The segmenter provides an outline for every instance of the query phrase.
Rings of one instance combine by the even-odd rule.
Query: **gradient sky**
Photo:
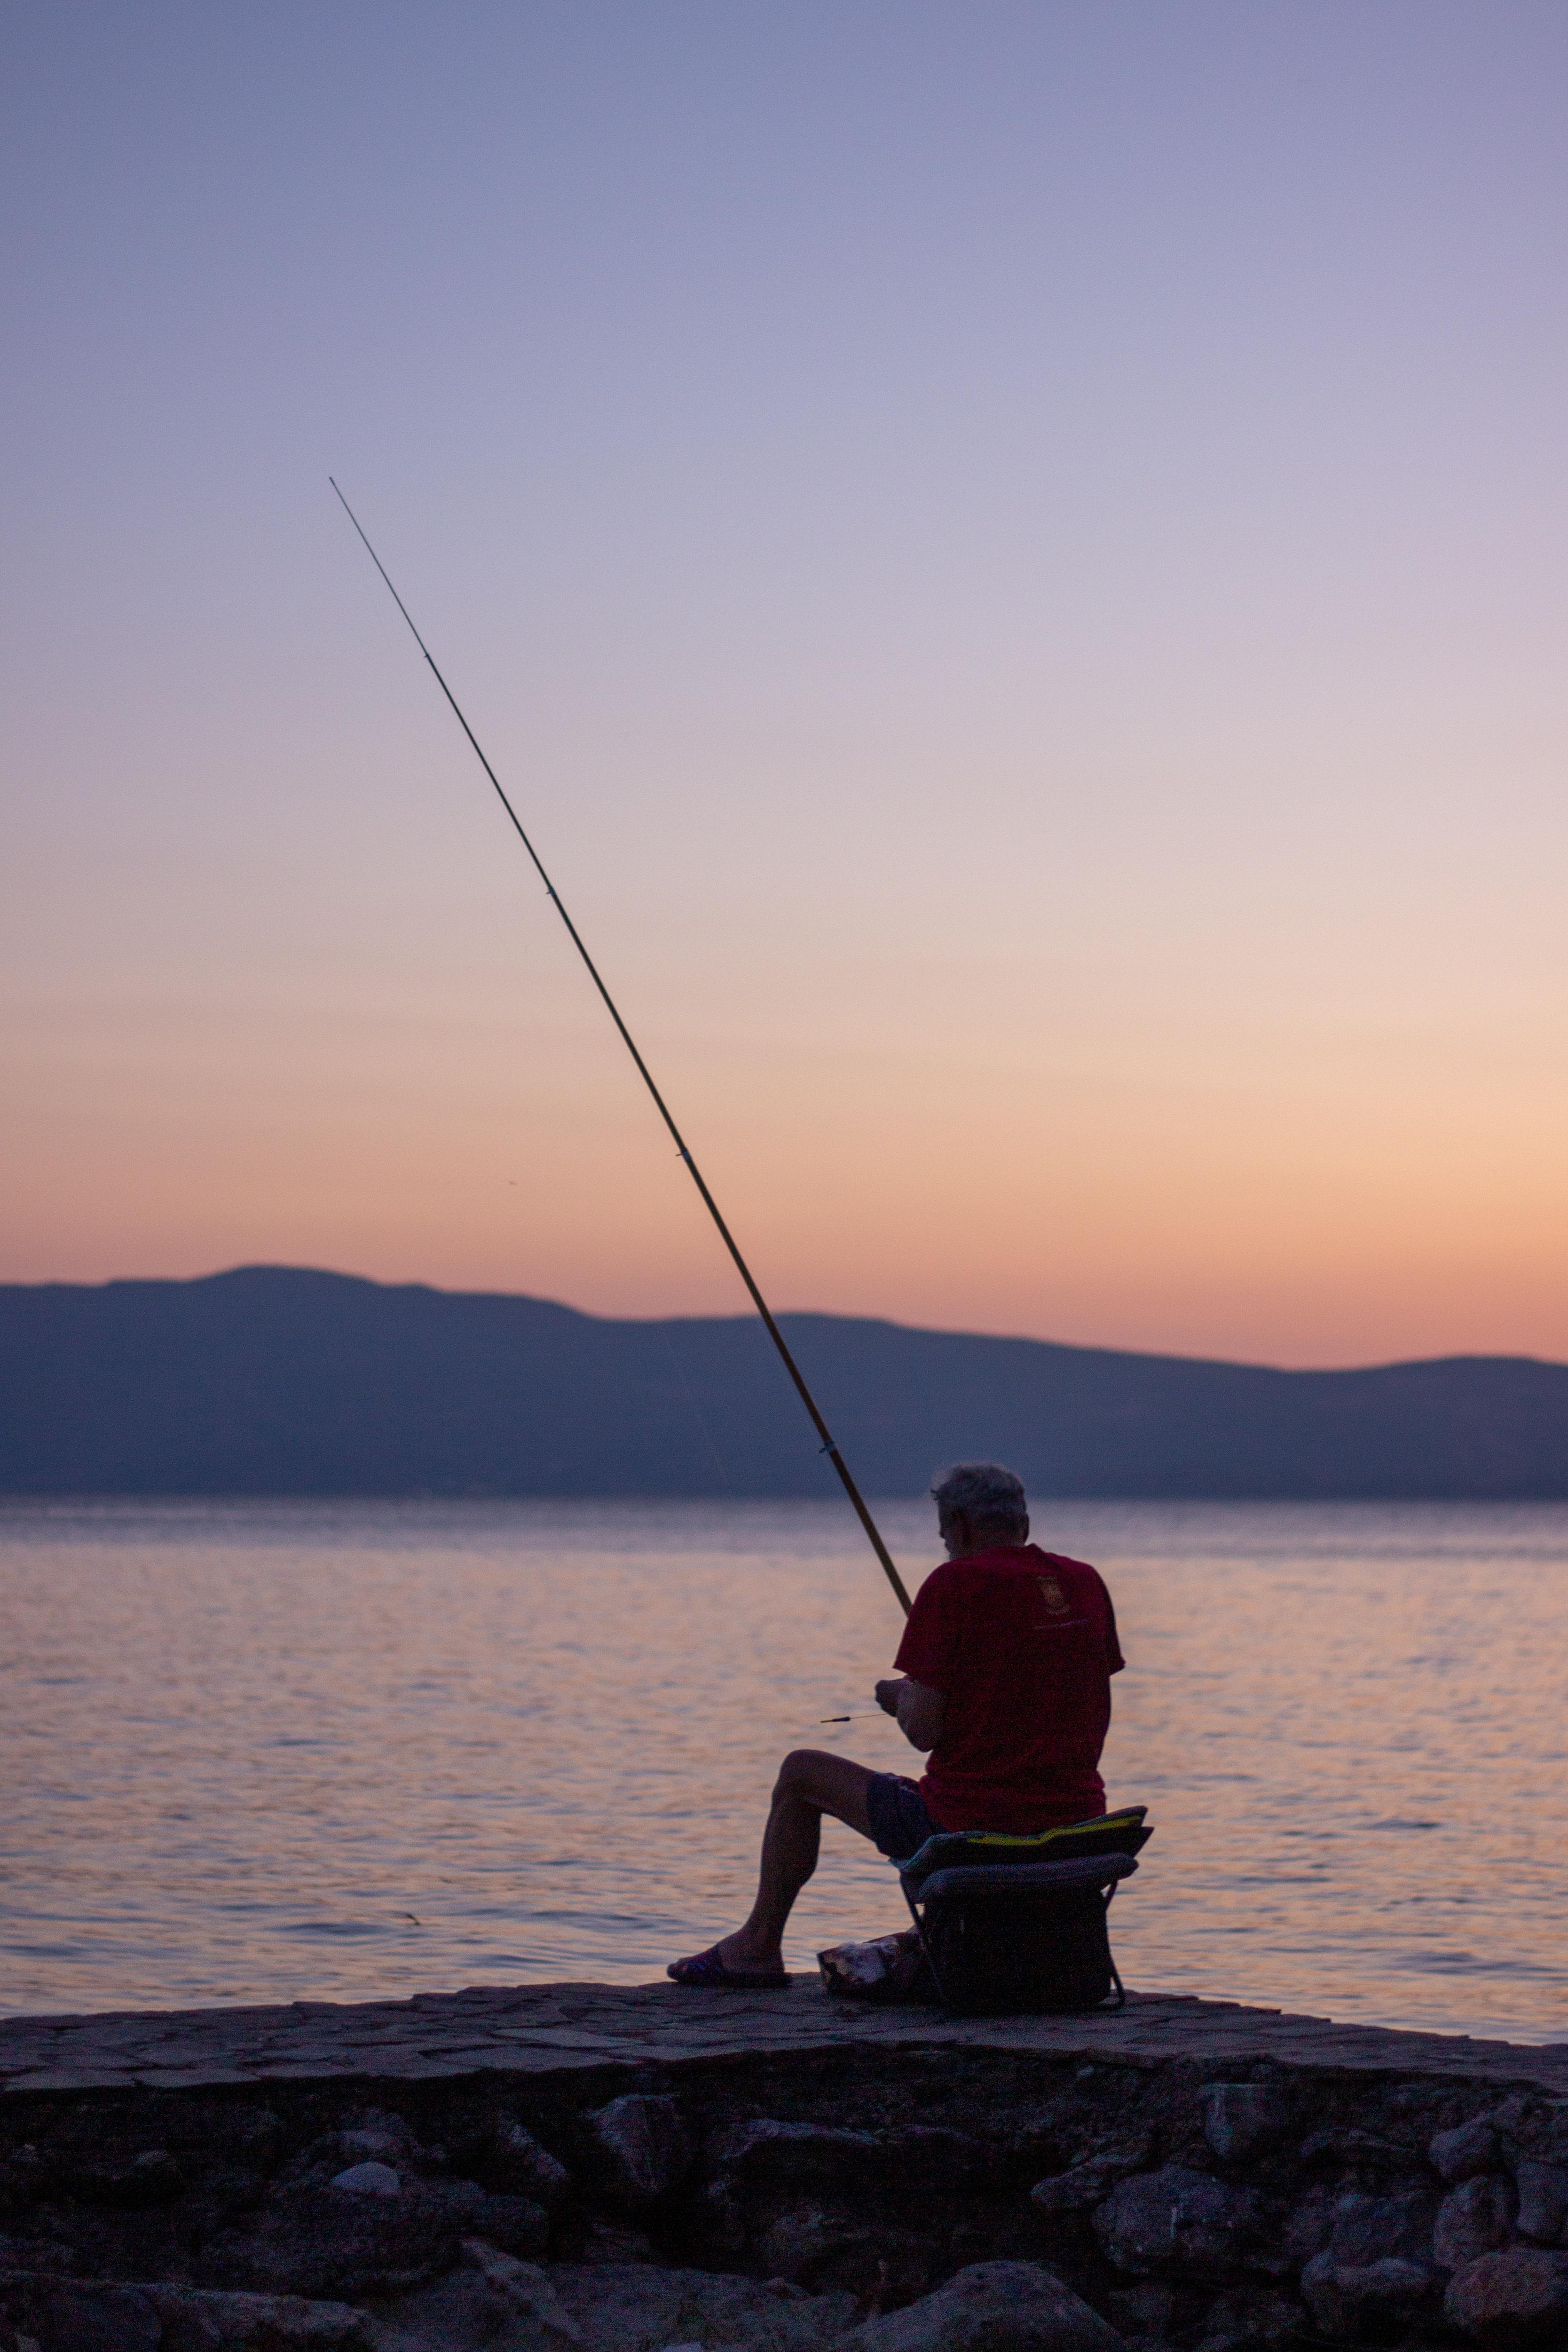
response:
[[[739,1287],[552,913],[325,478],[342,481],[553,871],[775,1303],[1115,1345],[1326,1364],[1478,1349],[1568,1356],[1567,800],[1568,12],[1534,5],[852,5],[81,6],[9,8],[0,138],[9,363],[5,373],[3,1278],[91,1280],[271,1261],[549,1295],[605,1313],[738,1311]]]

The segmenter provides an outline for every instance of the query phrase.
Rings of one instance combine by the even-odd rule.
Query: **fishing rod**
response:
[[[911,1601],[866,1504],[760,1290],[621,1013],[507,796],[451,690],[341,489],[330,476],[329,482],[380,573],[510,820],[637,1068],[776,1348],[868,1538],[904,1613],[909,1614]]]

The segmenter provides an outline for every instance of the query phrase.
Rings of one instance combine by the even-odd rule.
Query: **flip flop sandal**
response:
[[[720,1959],[716,1945],[703,1953],[669,1964],[665,1974],[677,1984],[700,1988],[744,1990],[789,1989],[790,1979],[785,1970],[744,1973],[731,1970]]]

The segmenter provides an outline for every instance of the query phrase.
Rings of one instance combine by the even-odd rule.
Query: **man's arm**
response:
[[[936,1747],[940,1738],[946,1713],[945,1696],[904,1675],[879,1681],[874,1689],[877,1702],[883,1711],[894,1716],[904,1737],[918,1752],[926,1753]]]

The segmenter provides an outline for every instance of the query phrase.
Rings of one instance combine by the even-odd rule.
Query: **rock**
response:
[[[1511,2233],[1516,2200],[1512,2182],[1503,2174],[1494,2172],[1472,2176],[1450,2191],[1440,2206],[1433,2230],[1434,2258],[1443,2268],[1453,2271],[1504,2244]]]
[[[1212,2151],[1224,2161],[1243,2158],[1282,2136],[1291,2120],[1289,2105],[1278,2088],[1269,2084],[1218,2083],[1207,2085],[1202,2096],[1205,2137]]]
[[[1106,2298],[1110,2320],[1126,2336],[1135,2338],[1148,2336],[1163,2342],[1172,2331],[1176,2311],[1176,2291],[1165,2284],[1147,2280],[1132,2288],[1113,2291]]]
[[[207,2288],[293,2294],[355,2301],[363,2294],[407,2291],[451,2266],[458,2252],[458,2230],[442,2200],[415,2188],[393,2199],[297,2184],[284,2189],[263,2207],[251,2229],[224,2231],[204,2248],[195,2264],[197,2284]]]
[[[386,2164],[398,2160],[407,2161],[414,2153],[411,2136],[381,2129],[353,2129],[336,2134],[337,2152],[353,2166],[367,2161]]]
[[[242,2106],[224,2109],[219,2144],[225,2154],[239,2158],[248,2163],[276,2160],[287,2144],[287,2132],[282,2119],[272,2108]]]
[[[1239,2290],[1220,2295],[1210,2306],[1205,2317],[1197,2352],[1300,2352],[1301,2335],[1301,2312],[1300,2305],[1273,2291]]]
[[[1042,2211],[1052,2213],[1088,2210],[1103,2202],[1121,2181],[1139,2173],[1146,2163],[1151,2145],[1148,2134],[1119,2147],[1103,2148],[1063,2171],[1037,2182],[1030,2192],[1032,2202]]]
[[[903,2184],[925,2181],[947,2191],[957,2186],[984,2183],[994,2170],[988,2150],[971,2135],[942,2126],[909,2126],[889,2132],[880,2142],[883,2161]]]
[[[943,2261],[951,2229],[926,2223],[931,2204],[984,2179],[990,2163],[980,2143],[943,2126],[904,2126],[884,2140],[874,2133],[754,2116],[720,2137],[712,2155],[718,2172],[697,2202],[698,2241],[710,2257],[741,2262],[818,2286],[845,2287],[884,2303],[923,2294]],[[993,2251],[988,2236],[977,2246],[961,2246],[956,2259]]]
[[[718,2174],[732,2185],[759,2183],[819,2192],[839,2190],[855,2196],[873,2178],[880,2179],[887,2169],[884,2144],[873,2134],[850,2128],[757,2118],[732,2130],[720,2140],[714,2158]]]
[[[549,2217],[544,2207],[529,2198],[493,2194],[472,2180],[460,2179],[424,2183],[420,2194],[434,2207],[443,2211],[458,2233],[484,2241],[513,2257],[531,2259],[546,2253],[549,2238]]]
[[[479,2264],[467,2261],[438,2281],[395,2299],[378,2301],[371,2318],[374,2352],[570,2352],[583,2342],[581,2334],[556,2294],[546,2273],[531,2264],[517,2264],[518,2272],[535,2273],[535,2292],[529,2293],[528,2279],[490,2277]]]
[[[1401,2332],[1434,2289],[1432,2270],[1422,2263],[1392,2254],[1364,2264],[1344,2263],[1327,2251],[1305,2264],[1301,2276],[1301,2292],[1316,2326],[1327,2336],[1343,2341],[1381,2340],[1385,2334]]]
[[[940,2255],[930,2235],[840,2208],[794,2207],[774,2215],[758,2235],[754,2249],[755,2261],[767,2273],[786,2282],[816,2289],[841,2288],[866,2298],[909,2300],[928,2289]]]
[[[1136,2275],[1219,2278],[1235,2266],[1257,2224],[1256,2204],[1251,2195],[1182,2165],[1167,2165],[1155,2172],[1124,2180],[1093,2215],[1093,2231],[1115,2268]]]
[[[1297,2270],[1314,2255],[1324,2249],[1332,2236],[1336,2201],[1333,2192],[1322,2184],[1315,2184],[1290,2213],[1279,2238],[1280,2248],[1290,2268]]]
[[[580,2263],[598,2265],[623,2265],[654,2261],[653,2244],[645,2231],[628,2223],[600,2219],[591,2221],[582,2234],[577,2259]]]
[[[168,2203],[179,2197],[185,2186],[179,2166],[165,2149],[153,2149],[139,2153],[119,2180],[117,2202],[132,2209]]]
[[[366,2161],[392,2162],[406,2158],[410,2151],[398,2136],[382,2130],[351,2129],[335,2135],[338,2153],[351,2164]]]
[[[1354,2191],[1343,2194],[1330,2203],[1327,2249],[1338,2264],[1347,2267],[1364,2267],[1393,2256],[1425,2263],[1430,2256],[1435,2208],[1431,2197],[1424,2190],[1412,2190],[1379,2197]]]
[[[364,2314],[338,2302],[241,2293],[205,2293],[187,2288],[160,2285],[141,2289],[152,2303],[164,2327],[161,2352],[370,2352],[372,2341]]]
[[[1301,2144],[1299,2153],[1302,2164],[1321,2168],[1333,2165],[1380,2175],[1391,2168],[1406,2170],[1409,2168],[1409,2151],[1386,2137],[1354,2126],[1333,2125],[1316,2128]]]
[[[536,2263],[515,2259],[479,2241],[466,2240],[462,2250],[465,2265],[476,2272],[513,2313],[538,2321],[552,2336],[575,2344],[580,2342],[580,2333],[556,2291],[549,2273]]]
[[[549,2346],[552,2352],[567,2352],[574,2337],[540,2332],[533,2321],[519,2317],[514,2306],[475,2271],[465,2268],[406,2294],[377,2303],[371,2326],[375,2352],[521,2352],[522,2346]]]
[[[845,2339],[845,2352],[1124,2352],[1124,2338],[1043,2265],[1036,2263],[1005,2261],[979,2263],[959,2272],[943,2285],[904,2309],[864,2322]]]
[[[713,2150],[716,2172],[699,2200],[695,2215],[700,2241],[710,2258],[742,2258],[747,2250],[772,2273],[822,2279],[834,2285],[877,2291],[876,2252],[884,2251],[908,2294],[927,2286],[936,2255],[887,2214],[884,2192],[894,2181],[916,2209],[955,2185],[942,2177],[939,2145],[920,2136],[910,2171],[892,2158],[883,2140],[864,2131],[758,2118],[730,2129]],[[951,2136],[966,2148],[962,2170],[973,2169],[962,2135]]]
[[[73,2274],[76,2266],[58,2239],[39,2237],[24,2238],[7,2234],[0,2236],[0,2286],[7,2280],[21,2279],[33,2273],[54,2276]]]
[[[5,2300],[24,2309],[42,2352],[373,2352],[365,2314],[339,2303],[256,2294],[209,2292],[168,2284],[113,2284],[38,2277],[5,2282]]]
[[[60,2183],[70,2195],[91,2204],[133,2211],[168,2203],[180,2195],[184,2184],[178,2166],[166,2150],[152,2149],[141,2152],[128,2162],[104,2165],[71,2165]]]
[[[336,2135],[343,2157],[350,2161],[365,2159],[412,2163],[421,2152],[417,2137],[403,2116],[394,2112],[371,2109],[361,2112],[357,2123]]]
[[[1121,2180],[1128,2177],[1124,2171],[1102,2159],[1090,2159],[1071,2167],[1066,2172],[1040,2180],[1030,2191],[1030,2200],[1041,2211],[1051,2214],[1091,2210],[1103,2203]]]
[[[401,2182],[409,2180],[433,2160],[401,2116],[371,2110],[353,2126],[326,2132],[291,2158],[278,2177],[279,2185],[325,2187],[347,2170],[358,2170],[366,2164],[396,2171]]]
[[[1521,2235],[1541,2245],[1556,2246],[1562,2243],[1568,2222],[1568,2168],[1521,2158],[1515,2168],[1518,2200],[1516,2226]]]
[[[705,2186],[688,2210],[686,2218],[695,2242],[716,2265],[743,2259],[748,2241],[747,2218],[728,2179],[721,2179]]]
[[[1516,2247],[1482,2255],[1458,2271],[1448,2284],[1443,2312],[1449,2325],[1490,2352],[1515,2352],[1515,2347],[1549,2347],[1553,2352],[1568,2339],[1568,2255],[1534,2248]]]
[[[547,2277],[587,2352],[664,2352],[684,2342],[747,2347],[747,2352],[821,2352],[841,2342],[856,2318],[856,2299],[846,2294],[804,2294],[779,2281],[762,2284],[751,2279],[649,2265],[590,2267],[553,2264]],[[508,2352],[562,2352],[563,2338],[538,2322],[538,2333],[518,2333],[506,2339]]]
[[[490,2189],[530,2198],[549,2210],[553,2210],[570,2189],[570,2177],[567,2168],[544,2147],[518,2120],[502,2117],[483,2139],[465,2151],[465,2165]]]
[[[631,2093],[614,2100],[588,2116],[587,2125],[610,2192],[634,2206],[651,2206],[681,2184],[692,2166],[693,2149],[674,2101],[669,2098]]]
[[[816,2283],[826,2272],[873,2249],[873,2232],[842,2212],[826,2212],[819,2206],[790,2208],[772,2217],[760,2232],[756,2248],[757,2263],[769,2274],[794,2284]],[[929,2273],[918,2284],[928,2284]]]
[[[146,2288],[136,2285],[67,2280],[44,2274],[11,2273],[0,2281],[0,2309],[20,2335],[25,2332],[50,2352],[162,2352],[163,2326]]]
[[[34,2203],[44,2195],[47,2184],[45,2170],[36,2146],[25,2143],[0,2158],[0,2221],[9,2222],[24,2217]]]
[[[1445,2181],[1452,2186],[1495,2168],[1499,2160],[1497,2134],[1491,2119],[1479,2116],[1458,2127],[1437,2134],[1428,2145],[1428,2158]]]
[[[402,2183],[398,2172],[384,2162],[371,2160],[358,2163],[333,2176],[329,2185],[333,2189],[350,2193],[396,2198],[401,2192]]]
[[[1544,2161],[1568,2163],[1568,2100],[1550,2098],[1536,2091],[1512,2093],[1500,2103],[1491,2116],[1500,2139],[1510,2155],[1524,2155]]]

